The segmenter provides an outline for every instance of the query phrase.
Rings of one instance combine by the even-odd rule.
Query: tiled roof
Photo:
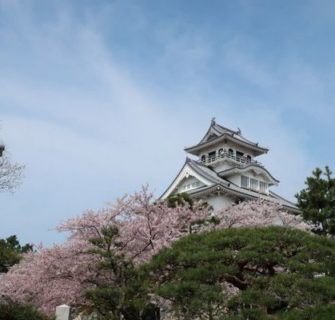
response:
[[[214,183],[220,183],[227,184],[230,183],[226,180],[222,178],[213,170],[212,170],[207,166],[198,161],[193,160],[189,158],[187,158],[186,163],[188,163],[195,172],[196,170],[196,172],[209,180]]]
[[[251,141],[247,139],[243,136],[242,135],[240,130],[235,131],[217,124],[213,119],[211,123],[211,124],[203,138],[201,139],[199,143],[193,146],[186,148],[185,147],[185,151],[190,151],[201,146],[204,146],[208,144],[211,144],[218,140],[223,138],[224,137],[230,138],[236,141],[239,141],[244,144],[252,147],[257,150],[261,150],[263,152],[267,152],[268,150],[269,149],[259,146],[259,144]],[[208,139],[208,134],[211,132],[217,136],[212,139]]]
[[[253,142],[247,139],[243,136],[242,135],[240,130],[233,130],[225,127],[219,124],[217,124],[213,119],[211,123],[211,124],[205,136],[206,136],[208,132],[212,129],[214,129],[219,135],[228,134],[229,134],[247,143],[252,144],[258,146],[258,143]],[[201,143],[204,142],[203,139],[199,142]]]
[[[196,194],[205,192],[215,188],[220,187],[224,189],[228,192],[242,196],[251,199],[255,199],[260,197],[265,199],[272,200],[276,200],[280,202],[280,204],[289,209],[298,212],[299,210],[294,203],[282,197],[271,191],[270,191],[269,195],[261,194],[260,193],[242,188],[226,179],[220,176],[213,170],[198,161],[195,161],[187,157],[185,165],[186,164],[190,165],[192,169],[200,175],[213,183],[213,185],[209,186],[204,186],[190,191],[191,194]]]

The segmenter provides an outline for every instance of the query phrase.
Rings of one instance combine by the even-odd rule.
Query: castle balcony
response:
[[[212,155],[208,155],[205,159],[204,156],[201,160],[202,163],[207,164],[212,164],[224,160],[222,159],[226,159],[239,164],[239,165],[244,166],[252,163],[253,164],[262,165],[261,163],[255,160],[254,160],[250,157],[243,156],[232,154],[234,153],[226,152],[221,152],[223,153]]]

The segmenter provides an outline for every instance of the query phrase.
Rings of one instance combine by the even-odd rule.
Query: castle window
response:
[[[244,161],[243,156],[245,154],[239,151],[236,151],[236,160],[239,161],[244,162],[243,159]]]
[[[267,183],[261,181],[259,182],[260,192],[263,193],[267,193]]]
[[[249,155],[247,155],[247,161],[250,162],[251,162],[251,156]]]
[[[249,188],[249,177],[245,176],[241,176],[241,187],[244,188]]]
[[[228,154],[231,156],[235,155],[234,154],[233,148],[232,150],[231,147],[228,151]]]
[[[202,162],[206,162],[206,156],[204,155],[202,155],[201,160]]]
[[[214,152],[210,152],[208,155],[208,161],[210,162],[215,160],[216,155],[216,151],[212,151]]]
[[[255,179],[251,178],[250,181],[250,188],[254,190],[258,190],[259,181]]]
[[[223,155],[224,151],[223,148],[219,149],[218,152],[219,156]]]
[[[243,157],[244,153],[239,151],[236,151],[236,156],[239,157]]]

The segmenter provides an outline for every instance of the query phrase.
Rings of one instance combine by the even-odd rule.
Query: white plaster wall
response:
[[[210,205],[213,207],[214,211],[218,210],[222,208],[225,208],[229,206],[233,203],[232,199],[224,195],[215,195],[217,196],[212,196],[206,199],[205,199],[208,203]]]
[[[249,170],[242,173],[242,174],[251,178],[254,178],[259,180],[264,181],[264,176],[262,174],[258,174],[252,170]]]
[[[204,186],[204,184],[194,177],[192,176],[191,176],[188,178],[183,180],[183,181],[178,187],[178,192],[185,192],[189,190],[194,189],[194,187],[192,187],[188,189],[184,189],[185,186],[191,184],[198,182],[199,185],[195,188],[198,188],[202,186]]]
[[[251,178],[264,182],[268,184],[271,182],[266,176],[261,173],[259,174],[255,174],[252,170],[248,170],[248,171],[242,173],[242,175],[247,176],[250,178]]]
[[[250,178],[253,178],[266,183],[270,183],[271,181],[265,175],[261,173],[259,174],[255,174],[254,171],[250,170],[246,170],[248,171],[245,171],[240,174],[235,174],[227,177],[229,180],[239,185],[240,187],[241,181],[241,175],[246,176]]]
[[[238,174],[227,177],[228,180],[236,184],[241,187],[241,175],[249,177],[249,179],[253,178],[254,179],[264,182],[268,184],[269,182],[269,180],[263,175],[262,174],[258,175],[256,173],[256,176],[253,172],[249,171],[247,171],[240,174]],[[266,191],[266,194],[268,194],[269,190],[269,185]]]
[[[227,179],[233,183],[239,186],[241,186],[241,175],[234,175],[227,178]]]

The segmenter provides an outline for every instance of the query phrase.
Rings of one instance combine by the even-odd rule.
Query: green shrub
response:
[[[51,320],[51,319],[37,310],[34,306],[30,305],[26,305],[11,301],[7,299],[4,299],[4,300],[0,302],[0,320]]]

